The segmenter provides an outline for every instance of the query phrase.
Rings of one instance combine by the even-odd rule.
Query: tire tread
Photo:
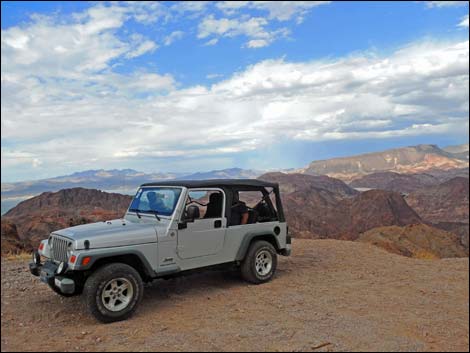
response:
[[[277,267],[277,254],[275,249],[272,244],[266,241],[262,240],[258,240],[253,242],[250,246],[244,260],[243,261],[240,268],[241,272],[242,278],[248,282],[254,284],[260,284],[268,282],[273,278]],[[266,249],[270,251],[273,257],[273,265],[272,270],[269,276],[264,279],[259,277],[256,272],[254,264],[256,257],[256,253],[262,249]]]
[[[98,320],[104,323],[109,323],[124,320],[128,318],[133,314],[142,298],[143,294],[143,283],[139,273],[132,267],[123,263],[110,263],[99,268],[86,280],[84,291],[84,298],[88,308],[92,315]],[[130,307],[126,308],[124,313],[121,314],[117,313],[104,314],[100,309],[97,303],[97,296],[100,295],[100,286],[101,284],[119,276],[123,277],[124,276],[129,277],[136,285],[135,291],[137,292],[136,297]]]

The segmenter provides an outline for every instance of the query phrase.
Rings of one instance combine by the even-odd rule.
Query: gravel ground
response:
[[[28,273],[26,261],[1,261],[1,351],[205,351],[469,351],[469,259],[417,260],[391,254],[367,244],[330,240],[295,240],[293,257],[280,259],[277,276],[272,282],[259,286],[248,285],[232,274],[212,271],[187,277],[165,281],[156,281],[145,289],[144,299],[136,313],[130,320],[106,325],[96,322],[87,312],[80,297],[62,299]]]

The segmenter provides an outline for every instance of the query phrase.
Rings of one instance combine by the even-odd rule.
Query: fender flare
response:
[[[143,266],[143,270],[148,277],[154,278],[157,276],[155,272],[146,258],[143,253],[137,250],[123,249],[117,249],[113,250],[108,250],[105,252],[100,253],[96,253],[90,252],[91,253],[84,252],[79,254],[77,258],[77,263],[81,263],[82,259],[89,256],[91,257],[91,261],[85,266],[80,265],[73,270],[76,271],[85,271],[91,269],[96,262],[103,259],[129,255],[137,256]]]
[[[257,238],[261,238],[273,240],[276,245],[276,251],[279,251],[281,248],[279,241],[277,237],[273,231],[269,232],[264,231],[262,232],[257,232],[247,233],[244,237],[242,241],[239,249],[236,256],[236,261],[242,261],[245,257],[250,245],[253,240]]]

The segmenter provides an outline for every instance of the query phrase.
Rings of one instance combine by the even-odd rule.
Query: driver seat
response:
[[[223,201],[222,194],[218,192],[214,193],[212,193],[209,198],[209,202],[207,206],[206,212],[203,218],[220,218],[222,215],[222,203]]]

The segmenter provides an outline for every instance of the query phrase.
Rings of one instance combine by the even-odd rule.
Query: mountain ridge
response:
[[[340,179],[349,182],[357,178],[370,174],[380,172],[395,172],[408,174],[423,173],[429,170],[437,169],[442,170],[448,170],[468,167],[468,158],[462,158],[459,153],[455,154],[444,150],[435,145],[429,144],[430,145],[422,144],[420,145],[389,149],[384,151],[368,153],[345,157],[335,158],[325,160],[313,161],[308,166],[303,169],[303,173],[310,174],[319,174],[326,175]]]

